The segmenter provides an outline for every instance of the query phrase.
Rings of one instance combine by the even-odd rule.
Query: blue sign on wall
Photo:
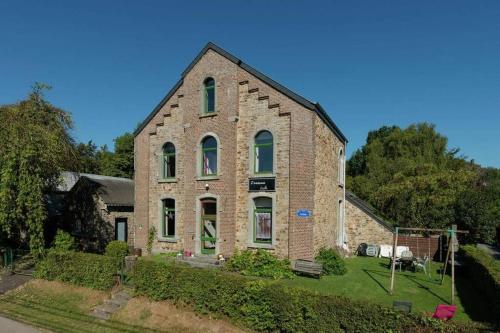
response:
[[[297,210],[296,215],[297,217],[301,217],[306,218],[311,216],[311,211],[309,210],[303,209],[299,209],[301,210]]]

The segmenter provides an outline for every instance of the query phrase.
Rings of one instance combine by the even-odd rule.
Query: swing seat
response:
[[[454,305],[438,304],[432,317],[433,318],[438,319],[446,321],[451,319],[453,318],[456,311],[457,307],[458,306]]]

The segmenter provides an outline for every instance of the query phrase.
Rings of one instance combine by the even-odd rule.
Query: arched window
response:
[[[215,112],[215,80],[210,77],[205,79],[204,84],[204,113],[211,113]]]
[[[217,175],[217,142],[215,138],[211,136],[207,136],[202,140],[201,149],[201,175],[206,176]]]
[[[273,138],[272,134],[268,131],[263,130],[259,132],[255,137],[254,144],[254,173],[273,173]]]
[[[163,179],[171,179],[175,178],[176,172],[176,155],[175,146],[170,142],[166,142],[162,148],[161,169],[161,174]]]
[[[343,149],[341,149],[339,150],[338,159],[338,180],[340,185],[344,185],[345,169],[345,159],[343,151]]]
[[[164,238],[171,238],[175,237],[176,222],[175,215],[175,199],[163,199],[162,202],[161,230],[161,236]]]
[[[254,204],[254,242],[259,243],[272,243],[272,230],[273,226],[272,215],[272,199],[268,197],[258,197],[253,200]]]

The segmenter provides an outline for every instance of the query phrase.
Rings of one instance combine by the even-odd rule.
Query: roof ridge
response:
[[[137,128],[134,132],[134,136],[137,136],[146,126],[149,122],[182,84],[185,76],[196,64],[207,51],[211,49],[240,67],[270,86],[309,110],[316,112],[323,121],[330,129],[335,134],[346,143],[348,140],[329,116],[319,103],[314,103],[281,84],[249,65],[245,63],[240,59],[218,46],[212,42],[208,42],[182,73],[180,79],[146,118]]]

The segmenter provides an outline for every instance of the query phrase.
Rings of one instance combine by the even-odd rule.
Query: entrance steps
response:
[[[219,268],[224,264],[219,261],[219,260],[213,257],[207,256],[200,256],[190,257],[184,256],[186,257],[180,257],[176,258],[177,261],[192,266],[190,267],[205,268],[210,268],[214,269]]]

